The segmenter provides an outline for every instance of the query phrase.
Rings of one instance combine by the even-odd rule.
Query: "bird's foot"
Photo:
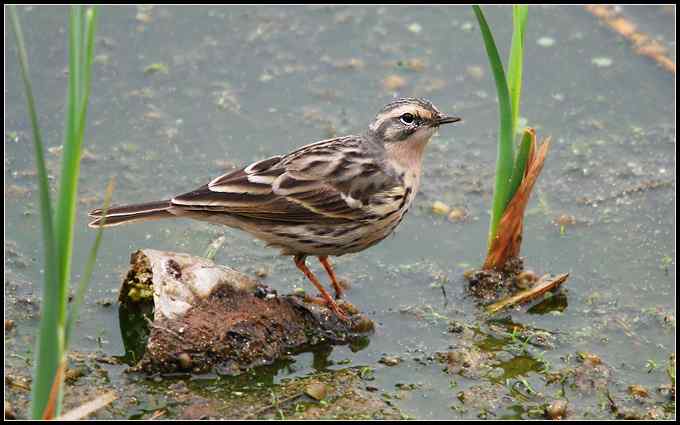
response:
[[[344,322],[349,322],[351,321],[349,317],[338,304],[332,298],[328,299],[322,296],[313,297],[307,296],[305,299],[305,301],[319,305],[325,306],[331,310],[338,318]]]

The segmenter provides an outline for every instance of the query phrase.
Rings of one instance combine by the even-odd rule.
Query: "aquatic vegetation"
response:
[[[485,269],[504,269],[506,260],[518,255],[521,242],[524,211],[534,184],[542,168],[549,144],[545,142],[538,148],[535,132],[532,128],[523,128],[518,145],[515,141],[519,119],[523,67],[522,66],[525,29],[528,13],[528,5],[513,5],[513,36],[506,74],[492,34],[481,8],[477,6],[472,6],[482,31],[483,39],[496,85],[499,107],[499,125],[496,176],[488,238],[488,249],[487,258],[484,265]]]
[[[102,233],[100,228],[91,250],[69,312],[67,308],[71,275],[71,260],[73,243],[77,189],[86,123],[91,77],[91,67],[94,55],[94,38],[97,12],[95,7],[85,9],[80,6],[73,6],[70,11],[69,30],[69,65],[66,122],[57,205],[51,203],[44,154],[44,150],[29,73],[27,56],[20,24],[15,7],[10,5],[9,16],[16,40],[21,71],[32,129],[40,199],[40,210],[43,240],[44,270],[41,316],[34,368],[31,414],[33,418],[52,418],[60,415],[66,355],[72,329],[91,277]],[[109,184],[104,205],[106,209],[114,185]]]

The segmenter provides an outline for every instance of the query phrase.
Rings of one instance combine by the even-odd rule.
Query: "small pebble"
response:
[[[464,220],[467,216],[467,214],[465,210],[461,208],[453,208],[449,214],[447,218],[451,221],[456,222]]]
[[[422,27],[419,23],[415,22],[408,26],[408,30],[413,33],[419,33],[422,31]]]
[[[546,417],[553,420],[558,419],[562,419],[566,416],[567,402],[564,400],[554,400],[551,404],[546,407]]]
[[[304,390],[305,394],[318,401],[322,400],[326,397],[328,390],[326,384],[318,382],[310,384],[306,386]]]
[[[472,31],[474,27],[474,25],[472,22],[466,21],[460,27],[461,30],[468,32]]]
[[[565,214],[561,214],[555,221],[556,224],[562,226],[567,225],[571,225],[576,224],[576,218],[572,215]]]
[[[612,59],[605,57],[596,57],[591,60],[592,63],[598,67],[607,67],[611,66],[613,62]]]
[[[450,207],[442,202],[438,201],[435,201],[432,206],[432,212],[439,215],[446,215],[450,212]]]
[[[401,361],[401,359],[397,356],[383,356],[379,361],[379,363],[385,364],[387,366],[394,366],[398,365]]]
[[[5,322],[5,331],[9,331],[14,328],[15,324],[15,322],[14,321],[10,319],[6,319]]]
[[[191,356],[187,353],[183,352],[183,353],[179,354],[177,358],[178,363],[180,367],[184,370],[189,370],[192,366],[192,360]]]
[[[555,40],[553,38],[547,37],[542,37],[537,40],[537,44],[542,47],[550,47],[554,45],[555,44]]]

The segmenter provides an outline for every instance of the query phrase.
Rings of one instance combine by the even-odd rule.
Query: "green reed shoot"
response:
[[[86,264],[70,314],[68,310],[68,299],[75,218],[77,189],[86,123],[94,49],[94,36],[96,28],[96,6],[86,10],[81,6],[71,6],[69,21],[69,62],[67,108],[58,198],[55,210],[50,197],[44,154],[44,150],[29,73],[27,56],[22,32],[15,6],[9,6],[9,17],[16,40],[20,67],[32,130],[39,190],[44,262],[44,276],[42,296],[41,317],[36,349],[36,359],[32,387],[31,415],[35,419],[58,416],[61,410],[62,382],[56,382],[58,370],[65,360],[71,331],[90,279],[102,233],[100,228]],[[113,187],[110,183],[103,208],[107,208]]]
[[[485,47],[495,81],[499,105],[499,123],[498,146],[496,169],[496,175],[489,232],[489,246],[497,234],[498,226],[505,209],[517,190],[524,174],[529,151],[531,138],[528,133],[524,133],[515,155],[515,138],[520,108],[524,35],[529,6],[523,5],[513,5],[513,32],[511,48],[508,63],[508,72],[507,77],[492,34],[481,8],[476,5],[472,8],[479,23]]]

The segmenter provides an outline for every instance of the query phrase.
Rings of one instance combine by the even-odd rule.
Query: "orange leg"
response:
[[[327,292],[318,279],[306,265],[306,256],[302,255],[295,255],[294,260],[295,264],[305,275],[320,292],[328,307],[335,313],[337,317],[344,321],[349,321],[348,316],[342,311],[328,292]]]
[[[335,291],[335,298],[338,299],[342,298],[344,291],[338,281],[331,264],[328,259],[328,256],[319,256],[318,258],[320,262],[323,266],[328,274],[330,278]]]

